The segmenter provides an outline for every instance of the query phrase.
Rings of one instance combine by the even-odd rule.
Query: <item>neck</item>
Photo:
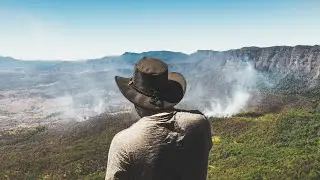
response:
[[[160,110],[153,110],[147,109],[137,106],[135,106],[135,108],[137,112],[141,118],[146,116],[150,116],[160,113],[166,112],[170,112],[174,109],[173,108]]]

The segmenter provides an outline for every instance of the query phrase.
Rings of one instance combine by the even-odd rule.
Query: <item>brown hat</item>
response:
[[[179,103],[182,99],[185,93],[186,89],[186,81],[182,74],[175,72],[168,72],[168,65],[164,62],[158,59],[154,58],[147,57],[143,57],[140,61],[135,64],[135,70],[132,78],[127,78],[115,76],[115,80],[121,92],[129,101],[138,106],[149,109],[154,110],[167,109],[172,107]]]

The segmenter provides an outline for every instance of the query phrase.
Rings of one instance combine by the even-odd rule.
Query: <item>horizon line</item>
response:
[[[290,47],[305,46],[312,47],[316,46],[320,46],[320,44],[309,45],[303,44],[299,44],[295,45],[282,45],[262,46],[245,46],[237,48],[233,48],[221,50],[205,49],[200,49],[193,51],[190,53],[185,52],[181,51],[172,50],[166,49],[168,50],[152,50],[136,52],[132,51],[126,51],[121,54],[115,55],[108,55],[96,57],[88,58],[78,58],[54,59],[34,58],[36,59],[22,58],[16,57],[8,55],[1,55],[0,53],[0,57],[5,58],[9,58],[14,60],[25,61],[66,61],[70,62],[75,61],[83,61],[94,60],[112,57],[118,57],[122,56],[127,53],[137,54],[141,54],[151,52],[164,52],[181,53],[186,55],[190,55],[196,53],[200,51],[207,51],[220,52],[224,52],[242,49],[245,48],[263,48],[282,47]]]

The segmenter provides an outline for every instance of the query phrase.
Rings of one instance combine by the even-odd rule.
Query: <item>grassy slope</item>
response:
[[[80,179],[103,179],[107,160],[107,155],[110,143],[114,135],[120,130],[127,127],[132,123],[118,120],[113,117],[99,117],[90,121],[72,125],[71,128],[61,130],[61,132],[52,132],[48,131],[35,133],[32,131],[27,135],[21,135],[21,137],[16,137],[16,141],[0,146],[0,179]],[[127,114],[124,118],[130,118]]]
[[[211,118],[213,135],[220,138],[221,142],[215,142],[210,155],[208,171],[208,179],[320,179],[320,115],[303,111],[295,110],[272,114],[257,115],[251,114],[243,114],[229,118]],[[101,117],[91,122],[75,126],[66,134],[52,134],[47,131],[32,132],[28,138],[23,139],[0,146],[0,179],[33,179],[37,178],[42,179],[103,179],[106,165],[108,147],[113,135],[119,130],[129,126],[128,122],[106,120]]]
[[[236,117],[224,119],[212,119],[212,123],[214,135],[220,137],[220,142],[214,144],[213,149],[210,154],[208,179],[320,179],[320,115],[309,113],[305,111],[291,111],[277,114],[267,114],[260,117],[251,118],[249,117]]]

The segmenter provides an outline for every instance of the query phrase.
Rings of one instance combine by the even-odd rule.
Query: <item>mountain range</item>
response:
[[[163,60],[169,64],[169,71],[181,72],[186,78],[188,84],[186,94],[182,104],[191,108],[199,109],[211,116],[229,115],[239,112],[247,107],[250,102],[254,102],[251,106],[255,107],[260,104],[262,93],[270,92],[292,94],[300,94],[307,95],[320,93],[320,46],[278,46],[262,48],[256,47],[247,47],[225,51],[199,50],[190,54],[168,51],[152,51],[140,53],[126,52],[118,56],[107,56],[102,58],[74,61],[28,61],[20,60],[9,57],[0,57],[0,104],[2,108],[0,113],[4,114],[2,123],[6,122],[10,123],[18,121],[27,113],[41,114],[46,117],[55,117],[54,120],[71,118],[82,119],[87,116],[109,111],[115,107],[127,108],[128,103],[118,90],[114,80],[114,76],[130,77],[133,72],[133,66],[141,57],[148,56],[158,58]],[[35,118],[27,118],[27,121],[31,120]]]
[[[9,57],[0,57],[0,70],[10,69],[13,68],[17,70],[19,69],[56,70],[67,70],[64,68],[73,69],[69,67],[73,67],[75,71],[77,68],[88,69],[98,69],[102,67],[99,65],[107,65],[111,63],[133,63],[145,56],[149,56],[161,59],[169,63],[173,61],[179,62],[200,61],[204,59],[209,59],[213,61],[216,59],[220,60],[221,64],[225,64],[231,62],[238,62],[247,61],[252,62],[255,68],[262,71],[278,73],[285,73],[292,72],[297,73],[301,76],[306,76],[313,79],[319,79],[320,75],[320,45],[310,46],[305,46],[299,45],[294,47],[288,46],[278,46],[261,48],[257,47],[246,47],[239,49],[224,51],[200,50],[191,54],[187,54],[179,52],[165,51],[152,51],[140,53],[126,52],[119,56],[105,57],[98,59],[93,59],[77,61],[38,61],[31,61],[19,60]]]

